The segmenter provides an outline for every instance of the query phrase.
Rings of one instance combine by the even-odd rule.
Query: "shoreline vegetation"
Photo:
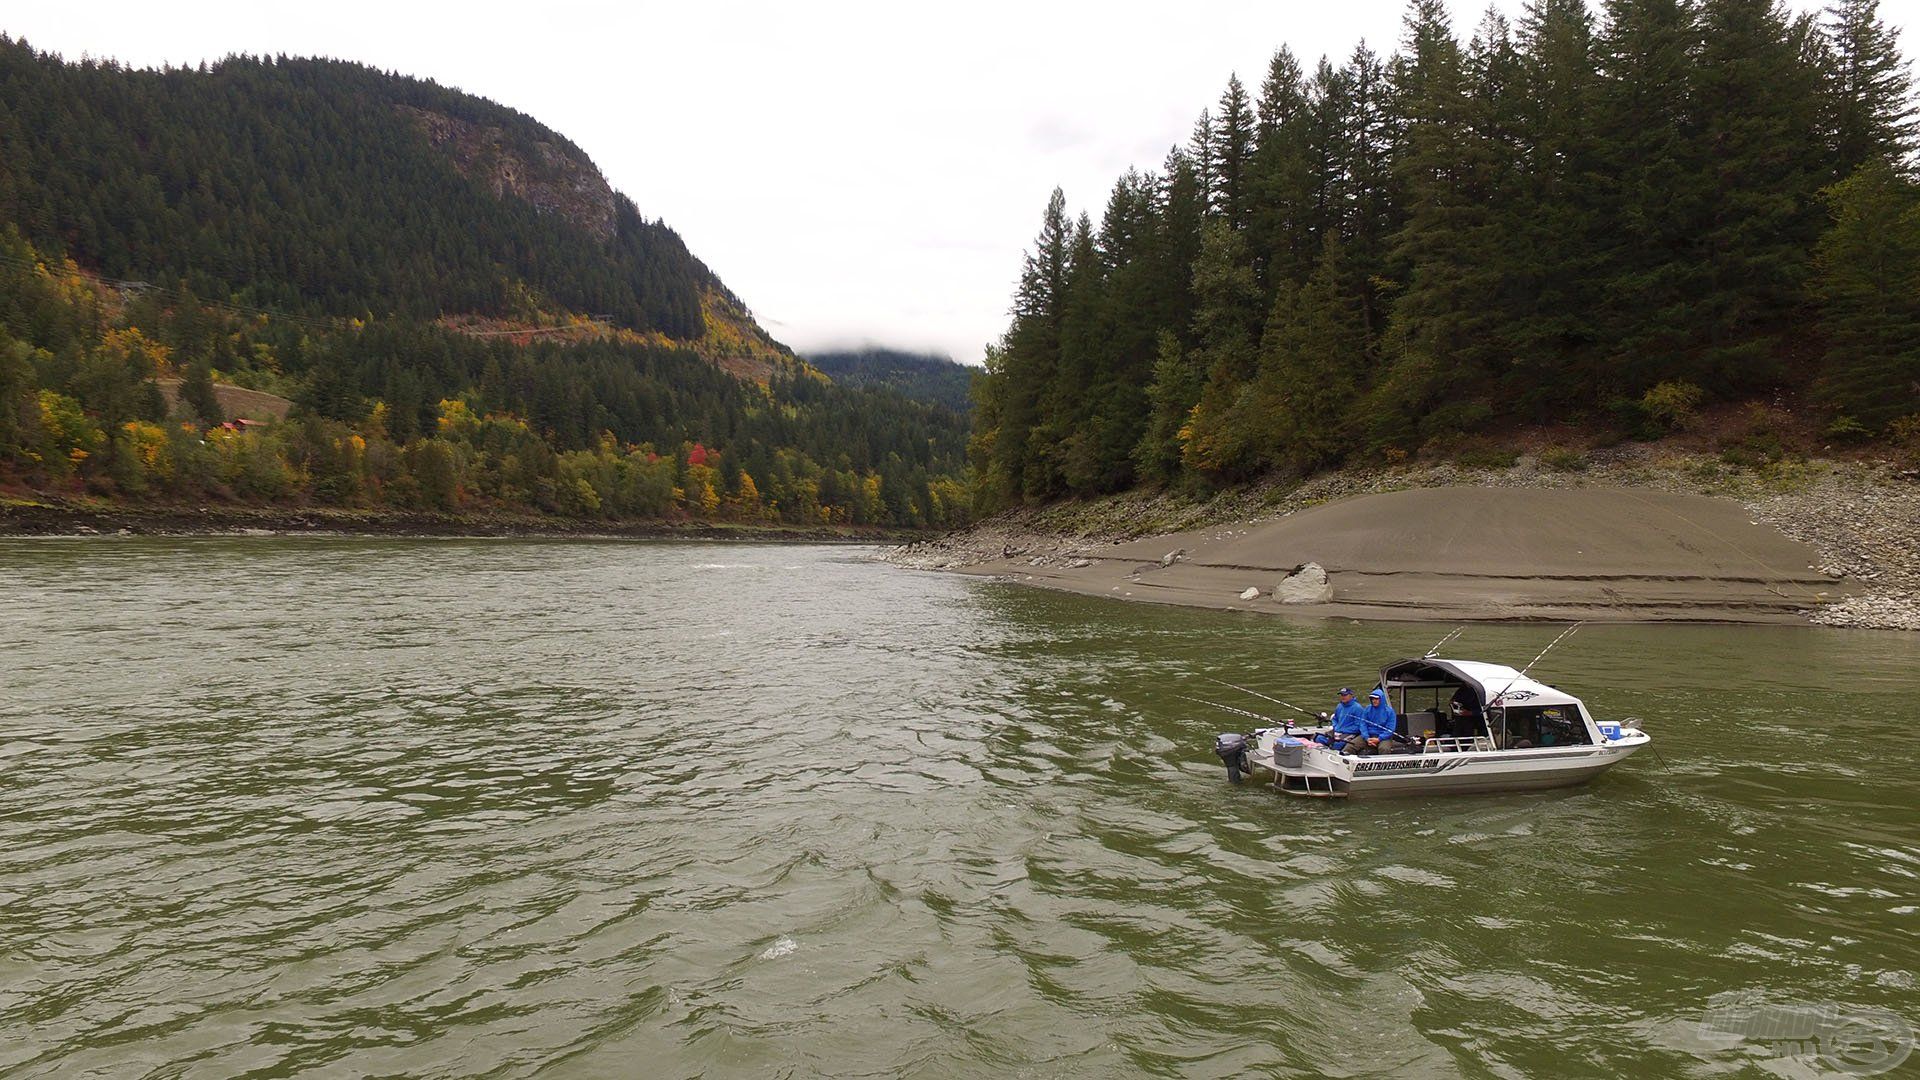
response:
[[[447,513],[386,508],[212,504],[128,504],[96,499],[0,499],[0,538],[113,535],[192,536],[291,535],[385,536],[430,538],[553,537],[873,544],[894,544],[926,538],[926,532],[876,526],[800,525],[691,520],[566,518],[505,512]]]
[[[1523,454],[1510,464],[1483,467],[1447,462],[1266,480],[1204,496],[1137,492],[1012,509],[953,533],[896,547],[882,557],[898,566],[972,574],[1126,600],[1245,611],[1384,619],[1806,622],[1841,627],[1920,630],[1920,474],[1895,462],[1788,459],[1751,466],[1672,446],[1628,445],[1577,455]],[[1613,544],[1566,542],[1561,530],[1541,533],[1487,512],[1518,492],[1554,493],[1559,525]],[[1293,574],[1311,561],[1326,570],[1326,590],[1295,603],[1275,597],[1298,594],[1303,581]],[[1430,503],[1447,493],[1461,493],[1453,519]],[[1428,522],[1431,544],[1408,543],[1404,533]],[[1388,495],[1426,492],[1430,504],[1420,508]],[[1569,571],[1583,564],[1601,564],[1593,574]],[[1527,506],[1547,506],[1528,493]]]
[[[1104,201],[1076,207],[1056,188],[1022,264],[1005,333],[987,352],[969,444],[978,513],[1047,522],[1105,504],[1148,512],[1166,504],[1151,491],[1249,491],[1262,514],[1275,476],[1340,476],[1417,487],[1422,462],[1511,462],[1517,441],[1543,435],[1562,445],[1531,450],[1578,456],[1575,446],[1675,439],[1716,416],[1730,429],[1718,451],[1788,475],[1786,456],[1920,455],[1920,135],[1907,63],[1874,0],[1839,0],[1818,14],[1758,0],[1694,0],[1649,4],[1543,0],[1461,29],[1440,0],[1409,0],[1397,50],[1315,58],[1280,47],[1257,85],[1234,77],[1157,169],[1122,172]]]
[[[0,34],[0,363],[0,497],[138,505],[275,505],[298,517],[308,505],[472,520],[520,516],[542,531],[629,530],[634,522],[719,521],[811,533],[870,528],[906,531],[953,527],[971,516],[964,480],[967,416],[888,386],[836,383],[780,345],[664,222],[644,217],[567,139],[510,108],[422,80],[330,60],[233,56],[204,67],[151,70],[56,56]]]

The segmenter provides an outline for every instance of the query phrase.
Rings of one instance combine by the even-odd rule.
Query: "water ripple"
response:
[[[158,540],[0,542],[0,643],[8,708],[0,719],[0,1031],[0,1072],[9,1075],[1064,1075],[1713,1075],[1766,1065],[1755,1046],[1700,1041],[1708,996],[1729,989],[1915,1013],[1916,750],[1909,740],[1864,737],[1852,717],[1887,717],[1889,690],[1910,684],[1920,647],[1900,635],[1744,628],[1590,627],[1555,671],[1605,715],[1646,715],[1662,749],[1586,789],[1534,796],[1330,805],[1224,785],[1205,748],[1222,725],[1179,698],[1197,675],[1227,675],[1304,704],[1439,635],[1428,628],[1260,620],[1108,603],[883,567],[846,548],[546,541]],[[1538,651],[1537,629],[1470,629],[1471,649],[1506,660]]]

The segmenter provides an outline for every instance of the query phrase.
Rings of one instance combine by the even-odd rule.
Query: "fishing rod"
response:
[[[1490,714],[1496,702],[1502,713],[1502,728],[1504,733],[1506,722],[1506,705],[1503,699],[1506,692],[1521,680],[1542,658],[1562,641],[1573,634],[1584,624],[1584,620],[1574,623],[1553,640],[1522,669],[1515,676],[1501,691],[1490,699],[1486,711],[1488,715],[1482,717],[1490,739],[1493,737],[1490,721]]]
[[[1182,695],[1173,695],[1179,699],[1208,706],[1238,715],[1272,724],[1281,723],[1272,718],[1253,712],[1214,702]]]
[[[1463,625],[1456,628],[1437,642],[1423,654],[1422,659],[1436,657],[1440,649],[1453,638],[1461,633],[1467,627]]]
[[[1204,680],[1229,688],[1234,689],[1282,706],[1317,720],[1321,719],[1319,714],[1284,701],[1266,694],[1222,680],[1201,676]]]

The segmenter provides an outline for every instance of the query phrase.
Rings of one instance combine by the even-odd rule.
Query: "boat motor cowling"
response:
[[[1229,782],[1238,783],[1242,775],[1250,770],[1248,755],[1252,748],[1252,736],[1241,733],[1222,733],[1217,736],[1214,750],[1226,766]]]

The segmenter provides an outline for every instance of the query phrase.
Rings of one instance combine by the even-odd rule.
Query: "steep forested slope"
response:
[[[108,63],[68,64],[13,41],[0,44],[0,219],[16,222],[28,240],[109,276],[184,284],[197,294],[303,313],[432,319],[446,312],[512,313],[530,289],[535,299],[568,311],[609,316],[621,326],[689,340],[701,336],[700,292],[719,283],[665,224],[644,219],[631,201],[614,193],[578,148],[519,112],[430,83],[333,60],[231,58],[210,69],[133,70]]]
[[[586,517],[662,517],[926,526],[952,523],[961,513],[965,419],[893,393],[836,386],[765,335],[744,307],[662,222],[646,220],[567,140],[513,110],[429,83],[335,61],[235,58],[204,69],[132,70],[109,63],[70,64],[0,37],[0,484],[128,499],[215,498],[470,510],[501,507]],[[215,381],[291,398],[292,415],[265,428],[222,426]],[[155,384],[180,382],[172,414]]]
[[[989,356],[972,448],[986,506],[1155,483],[1233,481],[1273,469],[1401,460],[1515,426],[1557,421],[1621,432],[1657,431],[1704,405],[1796,390],[1818,405],[1831,438],[1920,438],[1920,192],[1913,175],[1913,114],[1906,69],[1872,0],[1841,0],[1820,19],[1795,16],[1773,0],[1607,0],[1597,13],[1580,0],[1532,1],[1512,24],[1495,11],[1461,43],[1440,0],[1412,0],[1399,53],[1303,63],[1283,47],[1253,95],[1236,78],[1158,172],[1122,175],[1097,222],[1054,193],[1021,279],[1010,329]]]

